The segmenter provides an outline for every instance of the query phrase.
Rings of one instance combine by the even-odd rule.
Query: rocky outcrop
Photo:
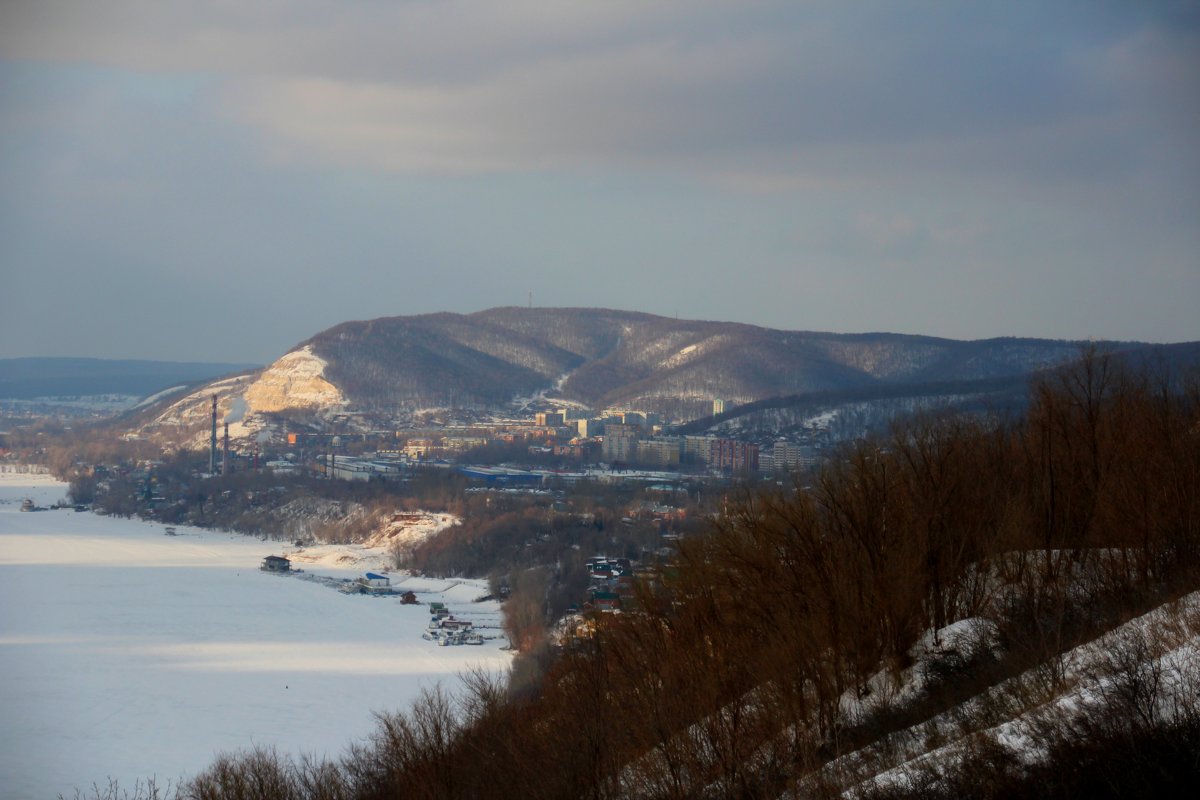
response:
[[[250,413],[273,413],[295,408],[341,409],[345,407],[347,402],[341,391],[325,378],[326,361],[313,353],[311,346],[305,346],[283,356],[271,365],[245,390],[244,397]]]

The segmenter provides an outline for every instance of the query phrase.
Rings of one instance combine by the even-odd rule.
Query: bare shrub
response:
[[[144,781],[137,780],[131,789],[122,789],[118,780],[110,778],[106,785],[93,784],[87,792],[76,789],[72,796],[74,800],[176,800],[182,796],[179,790],[180,782],[159,784],[156,778],[152,777]],[[64,800],[64,795],[58,794],[59,800]]]
[[[220,755],[210,767],[187,784],[182,794],[186,800],[297,800],[304,796],[298,784],[296,767],[290,759],[277,753],[273,748],[259,746],[247,752]]]

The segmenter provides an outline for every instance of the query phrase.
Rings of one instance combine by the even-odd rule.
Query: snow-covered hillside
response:
[[[327,417],[345,410],[347,402],[342,392],[324,377],[328,363],[313,353],[311,346],[304,346],[285,355],[260,372],[224,379],[207,385],[166,405],[142,429],[143,433],[186,431],[182,446],[192,449],[203,449],[208,445],[211,428],[212,397],[216,395],[219,432],[223,437],[226,422],[233,441],[265,440],[281,432],[269,415],[289,411],[298,411],[319,417]],[[149,398],[143,405],[150,406],[156,398]]]
[[[1084,718],[1106,715],[1132,701],[1146,715],[1145,724],[1171,724],[1177,714],[1200,711],[1200,592],[1195,592],[1154,609],[1064,653],[1053,665],[1043,664],[996,685],[939,714],[832,761],[785,798],[805,797],[805,787],[840,785],[848,797],[870,796],[872,792],[908,789],[924,776],[958,768],[969,755],[990,748],[1008,752],[1021,763],[1032,764],[1049,759],[1053,736]],[[881,703],[900,704],[919,696],[934,665],[949,659],[965,662],[974,648],[994,647],[994,627],[985,619],[959,621],[941,631],[935,646],[932,633],[910,653],[915,661],[896,682],[879,676],[888,691],[872,693],[865,702],[850,692],[844,699],[844,710],[850,718],[880,709]],[[1137,696],[1131,681],[1143,681],[1141,696]]]

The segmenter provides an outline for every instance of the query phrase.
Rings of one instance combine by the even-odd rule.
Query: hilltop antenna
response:
[[[530,291],[528,295],[528,306],[531,310],[532,308],[532,292]]]

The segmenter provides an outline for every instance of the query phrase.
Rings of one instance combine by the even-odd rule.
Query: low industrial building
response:
[[[282,556],[269,555],[263,559],[260,569],[264,571],[276,573],[286,573],[290,572],[290,560]]]
[[[376,594],[387,594],[391,592],[390,579],[386,576],[371,572],[367,572],[364,577],[359,579],[359,582],[367,593]]]

